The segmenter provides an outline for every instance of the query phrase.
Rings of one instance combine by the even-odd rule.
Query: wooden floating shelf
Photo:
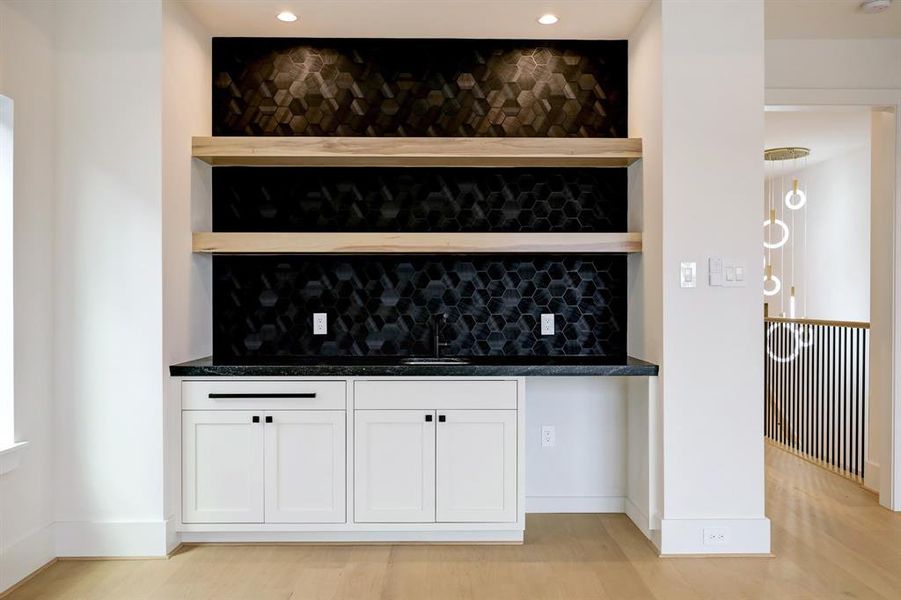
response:
[[[426,138],[308,137],[193,137],[192,156],[215,166],[309,166],[332,167],[580,167],[625,167],[640,159],[642,151],[642,139],[628,138],[450,138],[432,137]]]
[[[370,233],[256,233],[234,232],[194,232],[193,237],[193,251],[200,253],[229,254],[316,253],[320,254],[393,253],[636,253],[641,251],[641,233]]]

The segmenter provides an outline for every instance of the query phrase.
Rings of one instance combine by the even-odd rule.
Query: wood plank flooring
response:
[[[8,596],[10,600],[250,599],[255,600],[352,599],[413,600],[483,600],[764,599],[901,599],[901,517],[878,506],[874,496],[853,483],[773,447],[767,447],[767,512],[773,523],[774,558],[658,558],[651,546],[624,515],[533,515],[528,518],[526,545],[510,546],[189,546],[169,560],[63,561],[54,564]]]

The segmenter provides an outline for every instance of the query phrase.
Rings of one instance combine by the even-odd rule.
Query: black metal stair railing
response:
[[[764,322],[765,354],[765,436],[775,444],[855,480],[862,481],[866,462],[866,433],[867,429],[869,323],[767,317]]]

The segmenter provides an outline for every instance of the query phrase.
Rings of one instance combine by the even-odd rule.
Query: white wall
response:
[[[162,271],[161,140],[162,125],[161,10],[160,1],[109,0],[94,2],[60,2],[54,7],[58,18],[56,110],[59,123],[56,154],[56,188],[54,329],[55,481],[57,551],[58,555],[158,555],[165,552],[163,489]]]
[[[789,313],[790,288],[794,282],[796,289],[796,316],[829,320],[870,321],[870,149],[866,146],[852,149],[846,154],[818,163],[796,172],[787,172],[775,182],[779,216],[790,227],[791,239],[783,248],[771,251],[772,268],[783,284],[781,293],[766,299],[770,306],[769,315],[776,316]],[[782,200],[782,187],[786,191],[791,187],[793,178],[797,178],[809,197],[806,205],[796,212],[786,209]],[[863,112],[864,124],[869,130],[869,115]]]
[[[620,512],[624,511],[626,448],[626,380],[619,378],[572,377],[568,378],[528,378],[526,384],[526,421],[525,425],[526,465],[526,512]],[[556,447],[542,447],[540,430],[547,424],[556,428]]]
[[[662,160],[658,165],[643,164],[645,185],[660,180],[662,195],[662,367],[663,519],[661,525],[662,553],[757,553],[770,551],[769,523],[764,514],[763,379],[763,352],[759,321],[752,317],[760,314],[762,271],[760,260],[759,192],[763,174],[764,41],[762,0],[662,2],[660,36],[662,92],[661,129],[644,131],[645,143],[661,144]],[[724,256],[746,265],[751,284],[744,288],[707,287],[707,257]],[[679,262],[697,261],[699,287],[686,289],[679,287]],[[703,545],[703,529],[710,527],[726,527],[730,541],[718,546]]]
[[[828,89],[832,90],[901,88],[901,39],[771,39],[766,41],[766,90],[785,89]]]
[[[15,386],[15,434],[17,440],[30,442],[17,469],[0,477],[0,592],[54,557],[51,522],[53,518],[52,452],[53,448],[51,391],[53,314],[52,305],[54,287],[52,266],[53,202],[53,151],[55,124],[53,97],[55,92],[52,24],[53,20],[52,6],[43,2],[0,2],[0,93],[15,100],[14,228]]]
[[[192,253],[191,231],[211,230],[210,167],[191,158],[191,135],[211,135],[211,36],[180,3],[166,2],[163,6],[162,39],[163,81],[162,136],[163,327],[163,348],[161,372],[165,387],[164,411],[166,427],[166,518],[169,523],[169,548],[176,543],[172,527],[180,500],[180,399],[178,386],[168,377],[168,366],[211,354],[212,333],[211,302],[211,257]]]

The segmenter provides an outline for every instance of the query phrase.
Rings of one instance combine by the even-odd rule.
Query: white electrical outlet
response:
[[[729,542],[729,529],[722,527],[715,527],[711,528],[703,528],[703,541],[704,545],[727,545]]]
[[[542,447],[554,447],[556,443],[556,435],[555,426],[549,425],[545,425],[541,427],[541,437]]]
[[[548,335],[555,335],[555,314],[551,313],[541,314],[541,335],[545,336]]]
[[[314,313],[313,318],[313,330],[314,335],[327,335],[327,313]]]

